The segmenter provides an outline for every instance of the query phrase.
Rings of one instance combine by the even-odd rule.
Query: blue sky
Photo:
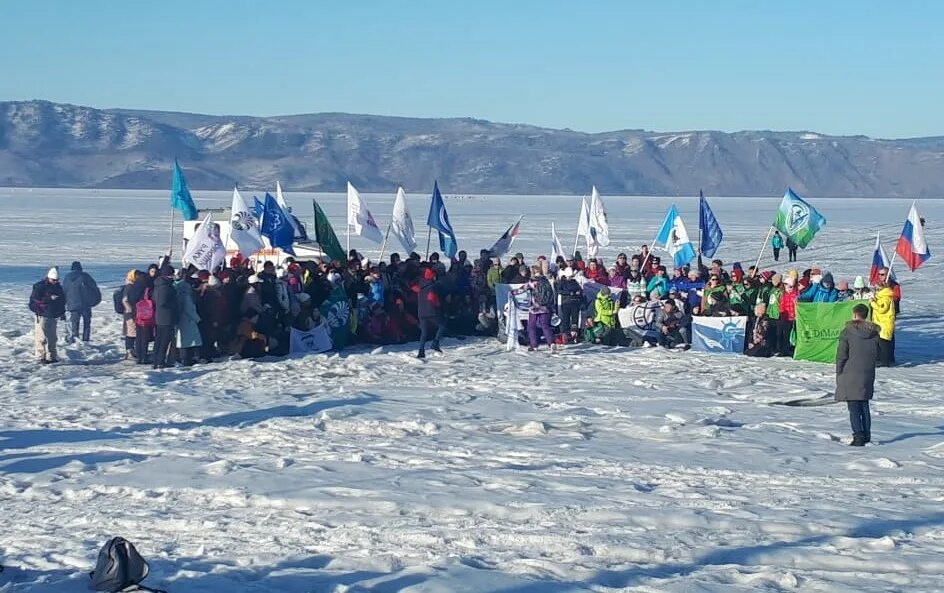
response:
[[[103,107],[128,107],[224,114],[272,115],[334,111],[428,117],[470,117],[592,131],[638,128],[657,130],[716,129],[813,130],[828,133],[895,137],[944,135],[944,3],[930,1],[673,1],[439,0],[337,1],[160,0],[154,1],[34,0],[4,3],[3,43],[0,49],[0,100],[37,98]]]

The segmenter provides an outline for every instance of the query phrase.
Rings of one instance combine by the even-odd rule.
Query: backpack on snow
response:
[[[537,282],[533,292],[533,299],[536,305],[550,308],[554,301],[553,290],[547,280],[542,278]]]
[[[114,291],[113,296],[113,303],[115,312],[120,315],[124,315],[125,312],[124,307],[123,299],[124,295],[124,287],[121,287]]]
[[[106,542],[99,553],[95,569],[90,574],[92,590],[117,593],[133,587],[137,590],[150,591],[154,593],[167,593],[164,591],[139,585],[147,576],[149,572],[149,565],[140,555],[132,544],[121,537],[114,537]]]
[[[151,299],[150,288],[146,289],[142,298],[135,305],[135,324],[142,327],[150,327],[154,325],[155,321],[155,308],[153,300]]]

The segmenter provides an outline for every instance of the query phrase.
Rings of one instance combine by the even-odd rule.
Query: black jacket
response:
[[[561,298],[561,304],[575,304],[582,305],[583,301],[583,290],[578,282],[572,278],[563,278],[558,282],[557,289],[557,293]]]
[[[29,303],[29,307],[32,312],[39,316],[49,318],[58,318],[65,315],[65,305],[66,301],[64,292],[62,286],[57,282],[51,283],[45,278],[33,285]]]
[[[66,310],[71,311],[76,311],[94,307],[101,302],[101,293],[94,279],[87,273],[81,270],[73,270],[66,275],[62,282],[62,288],[65,294],[66,302]]]
[[[865,320],[858,321],[848,321],[840,336],[836,362],[836,387],[835,400],[840,401],[863,401],[872,399],[874,391],[875,368],[878,355],[879,334],[877,325]]]
[[[433,280],[421,279],[419,283],[418,302],[417,306],[419,318],[442,318],[442,310],[441,291],[439,283]]]
[[[166,277],[160,277],[155,280],[153,292],[151,296],[154,303],[155,313],[155,325],[160,326],[172,326],[176,325],[179,319],[177,292],[171,280]]]

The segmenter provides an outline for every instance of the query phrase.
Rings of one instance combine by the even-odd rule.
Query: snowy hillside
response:
[[[95,311],[93,345],[66,349],[67,363],[40,368],[32,363],[32,330],[25,293],[50,264],[82,259],[105,287],[166,244],[166,192],[120,197],[106,192],[35,192],[1,190],[0,247],[14,251],[19,229],[32,224],[38,240],[19,261],[0,264],[0,468],[2,593],[71,593],[84,590],[97,548],[113,534],[135,541],[154,571],[146,583],[177,593],[389,593],[746,592],[937,592],[944,589],[944,415],[940,262],[935,258],[917,274],[902,272],[904,316],[899,325],[899,367],[879,370],[871,446],[851,449],[845,408],[827,402],[835,380],[832,366],[778,359],[761,360],[661,350],[577,346],[558,354],[507,354],[495,340],[446,340],[444,356],[419,362],[410,347],[356,348],[338,355],[222,363],[148,372],[120,362],[119,323],[107,301]],[[799,264],[821,264],[845,278],[865,271],[876,229],[890,242],[909,202],[824,200],[820,205],[830,222]],[[547,251],[549,221],[572,222],[573,198],[515,198],[447,201],[462,247],[472,250],[495,239],[523,205],[528,212],[516,247],[530,256]],[[714,209],[727,233],[722,255],[727,260],[757,257],[759,224],[776,200],[719,200]],[[670,200],[615,198],[607,202],[615,241],[605,258],[650,240]],[[944,204],[924,202],[930,248],[944,244]],[[342,196],[320,196],[330,218],[342,220]],[[368,196],[374,209],[386,213],[393,196]],[[310,196],[288,195],[289,201],[302,209]],[[226,196],[213,194],[196,198],[205,206]],[[683,216],[691,218],[692,202],[679,202]],[[424,198],[410,196],[415,217]]]

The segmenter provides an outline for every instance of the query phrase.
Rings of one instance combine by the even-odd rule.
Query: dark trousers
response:
[[[796,262],[797,260],[797,248],[795,247],[790,247],[789,249],[788,247],[789,262]]]
[[[440,342],[443,336],[445,328],[445,324],[443,319],[433,318],[420,318],[420,343],[419,352],[425,352],[425,348],[432,325],[436,325],[436,331],[435,336],[432,341],[432,345],[434,349],[439,347]]]
[[[90,339],[91,308],[70,311],[70,321],[71,329],[70,340],[78,339],[79,333],[80,320],[82,323],[82,341],[88,342]]]
[[[143,364],[147,362],[148,345],[152,338],[152,328],[136,325],[136,334],[134,346],[136,359],[139,364]]]
[[[155,345],[153,361],[153,367],[160,367],[172,365],[173,360],[169,360],[168,351],[175,337],[175,327],[167,325],[160,325],[155,327]]]
[[[573,328],[579,329],[580,302],[563,302],[560,307],[559,314],[561,321],[559,329],[560,333],[568,337]]]
[[[878,357],[877,366],[893,366],[895,363],[894,351],[895,347],[893,336],[892,340],[879,339]]]
[[[538,330],[540,329],[549,347],[554,343],[553,331],[550,324],[550,313],[529,313],[528,327],[529,343],[531,348],[538,348]]]
[[[854,435],[870,440],[871,436],[871,419],[868,399],[863,401],[847,401],[847,405],[849,413],[851,426]]]
[[[790,336],[793,330],[795,322],[785,318],[786,317],[782,317],[777,320],[776,333],[776,341],[779,353],[783,356],[793,356],[793,347],[790,343]]]
[[[779,260],[781,248],[776,247],[772,247],[775,261],[779,262]]]

